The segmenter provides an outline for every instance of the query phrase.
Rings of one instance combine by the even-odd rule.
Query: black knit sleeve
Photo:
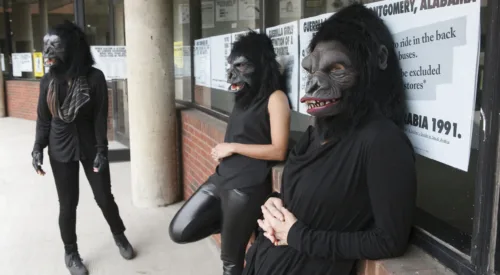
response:
[[[52,116],[48,106],[47,100],[47,96],[48,88],[50,80],[48,77],[43,77],[40,82],[39,96],[37,108],[36,131],[35,142],[33,151],[41,151],[48,146],[49,140],[49,136],[51,125]]]
[[[416,200],[416,173],[413,152],[411,145],[403,133],[395,133],[390,134],[380,133],[373,143],[367,155],[366,170],[367,187],[374,217],[374,226],[367,231],[351,232],[320,231],[311,229],[299,221],[293,225],[288,234],[288,245],[311,257],[338,259],[380,259],[401,256],[406,250],[413,221],[413,216]]]

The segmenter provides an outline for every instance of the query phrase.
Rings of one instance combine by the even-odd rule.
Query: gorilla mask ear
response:
[[[385,45],[381,45],[379,48],[378,53],[379,64],[379,68],[384,71],[387,67],[388,55],[388,50]]]

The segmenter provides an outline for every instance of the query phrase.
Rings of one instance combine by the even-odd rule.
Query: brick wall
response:
[[[36,120],[36,112],[39,94],[39,81],[35,80],[6,80],[7,112],[7,116],[31,120]],[[108,90],[109,101],[108,124],[108,139],[112,141],[114,137],[113,124],[113,94],[111,89]]]
[[[226,125],[226,123],[199,111],[190,109],[192,110],[181,110],[182,146],[182,157],[183,196],[186,201],[194,192],[214,171],[216,164],[211,158],[210,153],[213,146],[223,141]],[[420,274],[452,274],[436,261],[419,249],[412,246],[407,254],[400,258],[378,261],[364,261],[359,264],[358,269],[358,275]],[[273,188],[278,191],[281,184],[282,166],[278,166],[273,169]],[[213,238],[220,248],[220,235],[214,235]]]

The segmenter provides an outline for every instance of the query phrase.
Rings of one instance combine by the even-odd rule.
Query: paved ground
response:
[[[44,166],[48,174],[44,177],[39,176],[32,171],[30,154],[34,137],[35,122],[10,118],[0,118],[0,275],[67,275],[63,260],[63,250],[57,225],[58,203],[54,184],[47,159]],[[135,260],[128,262],[121,259],[115,246],[106,223],[93,199],[91,191],[82,170],[80,174],[81,188],[77,227],[81,255],[93,275],[136,275],[160,275],[221,274],[221,264],[215,247],[209,239],[194,244],[184,245],[177,245],[170,241],[167,230],[169,222],[178,208],[180,204],[160,209],[137,209],[131,203],[129,175],[130,162],[111,164],[111,169],[114,193],[125,223],[128,228],[127,235],[138,252],[138,256]]]

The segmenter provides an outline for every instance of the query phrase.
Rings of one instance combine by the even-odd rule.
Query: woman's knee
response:
[[[169,229],[169,235],[171,240],[176,243],[181,244],[186,243],[187,241],[184,237],[184,231],[186,226],[182,224],[178,221],[177,216],[170,222]]]

